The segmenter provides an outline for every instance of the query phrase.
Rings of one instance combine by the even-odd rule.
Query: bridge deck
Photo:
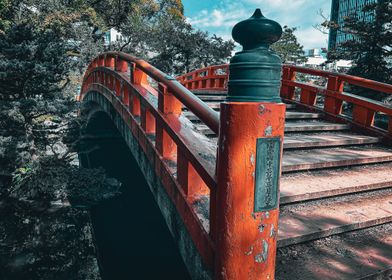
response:
[[[303,279],[352,279],[388,269],[392,267],[392,239],[387,235],[392,235],[391,226],[381,226],[392,221],[392,149],[381,144],[381,138],[352,131],[348,123],[337,123],[326,120],[322,114],[297,109],[294,103],[287,106],[283,161],[283,175],[281,181],[281,207],[278,243],[280,249],[278,256],[277,279],[287,279],[291,269],[300,276],[303,272]],[[195,125],[195,129],[216,143],[218,137],[195,116],[184,109],[184,115]],[[215,110],[219,111],[219,104],[225,97],[223,92],[210,94],[200,91],[195,94]],[[200,214],[208,209],[208,200],[202,199],[203,203],[195,203]],[[350,232],[354,230],[366,232],[367,227],[381,228],[378,232],[369,231],[364,236]],[[373,253],[367,258],[363,258],[362,253]],[[345,250],[345,255],[351,257],[343,257],[339,250]],[[361,272],[356,269],[357,265],[363,265]],[[296,254],[301,254],[301,261],[295,258]],[[307,254],[302,253],[304,245],[306,249]],[[353,239],[354,235],[358,238],[359,242]],[[291,267],[285,266],[288,261]],[[204,215],[204,219],[208,219],[208,215]],[[325,245],[331,243],[331,248]],[[318,259],[315,263],[311,259]],[[344,242],[350,242],[349,246]]]
[[[278,235],[277,279],[290,279],[288,273],[300,275],[299,279],[356,279],[387,270],[392,271],[390,252],[391,240],[387,238],[392,221],[392,149],[383,144],[392,139],[392,108],[365,98],[358,98],[342,91],[343,82],[375,90],[383,89],[387,93],[392,93],[391,86],[350,76],[333,74],[284,65],[281,94],[288,101],[286,117],[283,159],[283,174],[281,179],[280,228]],[[221,141],[225,142],[226,121],[219,118],[219,103],[225,99],[225,91],[201,91],[195,92],[204,103],[173,79],[147,63],[122,53],[107,53],[98,57],[90,64],[82,89],[82,99],[98,103],[110,116],[123,136],[142,170],[190,271],[199,278],[210,279],[216,264],[214,257],[222,261],[221,251],[214,245],[221,245],[217,230],[224,230],[220,237],[230,235],[225,228],[229,223],[222,222],[242,212],[221,213],[217,222],[217,212],[228,210],[231,206],[219,207],[223,196],[213,199],[226,190],[217,178],[216,165],[221,166],[226,153],[225,144],[217,149],[217,134],[220,128],[223,133]],[[178,77],[190,89],[206,86],[223,88],[228,78],[226,74],[212,77]],[[322,87],[293,81],[291,73],[295,71],[308,73],[316,71],[319,76],[328,78],[327,87]],[[272,218],[277,216],[278,210],[264,211],[262,227],[253,225],[253,233],[274,236],[275,224],[271,224]],[[239,199],[247,208],[247,219],[255,223],[249,196],[246,200]],[[353,110],[347,115],[342,113],[343,102],[351,103]],[[386,121],[381,127],[373,125],[376,114]],[[354,242],[353,230],[358,231],[358,237],[363,243]],[[242,244],[231,246],[229,238],[224,246],[243,248]],[[283,113],[282,106],[271,103],[272,107]],[[222,172],[229,169],[222,168],[217,176],[225,182]],[[362,249],[372,255],[364,258],[360,253]],[[308,255],[313,257],[321,268],[313,265]],[[283,126],[274,126],[273,136]],[[314,105],[321,100],[324,110]],[[218,150],[223,157],[219,162],[216,157]],[[259,107],[254,106],[253,116],[259,112]],[[254,252],[255,262],[261,257]],[[240,260],[243,254],[237,250]],[[247,127],[247,132],[253,131],[251,127]],[[287,260],[291,266],[284,266]],[[264,254],[268,249],[261,248]],[[267,226],[269,231],[263,231]]]

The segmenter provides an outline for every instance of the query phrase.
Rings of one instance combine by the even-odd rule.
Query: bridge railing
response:
[[[227,89],[228,69],[228,65],[216,65],[194,71],[178,77],[177,78],[178,81],[189,90],[207,90],[226,91]]]
[[[281,93],[282,98],[292,101],[307,107],[322,110],[329,118],[339,121],[345,121],[351,123],[355,128],[364,129],[389,138],[392,137],[392,107],[384,103],[368,98],[363,97],[344,91],[346,85],[351,85],[360,87],[364,89],[381,92],[387,94],[392,94],[392,85],[387,84],[349,75],[295,66],[284,65],[283,69]],[[297,81],[297,73],[302,73],[317,77],[323,77],[326,81],[326,85],[323,86]],[[376,113],[384,117],[388,123],[383,127],[375,126],[375,119]],[[344,112],[344,103],[349,104],[350,112]],[[322,104],[316,104],[318,100]]]
[[[384,103],[368,98],[363,97],[344,91],[344,85],[351,85],[388,94],[392,94],[392,85],[387,84],[349,75],[289,65],[284,65],[283,69],[281,93],[282,98],[314,109],[321,110],[330,117],[336,120],[348,121],[358,128],[363,128],[381,135],[392,137],[392,107]],[[197,70],[181,76],[176,79],[189,90],[208,90],[227,91],[227,83],[229,74],[228,65],[218,65]],[[297,73],[306,74],[326,80],[325,86],[320,86],[315,84],[298,81],[297,77]],[[389,122],[383,127],[375,126],[375,116],[378,114]],[[344,103],[351,104],[352,112],[349,114],[343,110]],[[213,72],[218,69],[222,69],[222,74],[217,75]],[[321,104],[316,104],[318,100]]]
[[[105,96],[112,104],[117,112],[121,112],[124,120],[146,155],[155,166],[155,171],[175,205],[206,265],[212,270],[214,254],[214,216],[216,204],[214,198],[216,194],[217,184],[215,171],[216,159],[216,150],[211,143],[209,147],[207,138],[195,133],[189,120],[182,116],[182,110],[184,106],[191,111],[215,133],[219,134],[219,115],[173,78],[168,76],[146,62],[124,53],[118,52],[108,52],[95,58],[89,66],[85,75],[80,97],[82,101],[89,92],[96,91]],[[207,225],[199,218],[192,205],[198,196],[211,196],[210,203],[210,218]]]

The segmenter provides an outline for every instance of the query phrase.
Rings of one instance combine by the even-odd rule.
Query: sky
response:
[[[324,20],[318,13],[321,9],[324,15],[330,14],[332,0],[236,0],[182,0],[187,20],[195,27],[204,31],[208,31],[211,34],[215,34],[226,39],[231,39],[231,31],[233,26],[238,22],[251,16],[256,8],[260,8],[265,16],[278,22],[283,26],[286,25],[290,27],[297,27],[296,35],[299,41],[304,47],[304,49],[327,47],[327,42],[328,36],[315,29],[313,25],[320,23]]]

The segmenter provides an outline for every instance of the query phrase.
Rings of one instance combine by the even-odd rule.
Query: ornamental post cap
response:
[[[263,16],[263,15],[260,9],[256,9],[254,13],[250,18],[240,22],[235,25],[232,31],[232,36],[235,41],[242,45],[244,50],[255,49],[255,48],[264,47],[268,48],[272,44],[278,41],[283,33],[282,28],[280,24]]]

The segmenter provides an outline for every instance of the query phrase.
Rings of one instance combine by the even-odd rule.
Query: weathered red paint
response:
[[[126,122],[154,169],[181,216],[192,239],[207,267],[215,270],[217,279],[273,279],[274,263],[276,246],[274,237],[277,230],[278,209],[262,213],[253,213],[254,193],[254,183],[252,159],[255,155],[256,139],[260,137],[283,137],[285,109],[283,104],[259,103],[237,103],[231,102],[222,104],[221,123],[218,114],[170,77],[143,61],[123,53],[111,52],[97,57],[88,67],[82,88],[81,99],[90,89],[99,92],[110,101]],[[343,92],[343,83],[351,83],[373,89],[380,89],[387,93],[391,93],[392,86],[344,75],[284,65],[281,96],[306,107],[317,109],[314,105],[318,94],[325,95],[324,113],[340,119],[343,100],[354,105],[353,124],[370,128],[373,124],[375,112],[381,112],[390,117],[388,134],[392,137],[392,109],[379,103]],[[202,140],[192,138],[192,129],[185,123],[181,114],[184,105],[215,132],[220,134],[218,157],[217,163],[208,161],[198,153],[206,148]],[[226,90],[228,66],[212,66],[180,77],[179,81],[188,88],[196,90],[203,89]],[[210,195],[210,232],[207,233],[192,207],[192,201],[199,195]],[[328,78],[327,88],[297,82],[295,78],[297,71]],[[158,92],[149,83],[150,79],[157,81],[159,86]],[[294,101],[296,87],[301,88],[299,101]],[[157,104],[151,101],[151,96],[158,99]],[[215,163],[219,172],[215,175]]]
[[[374,126],[374,114],[379,112],[392,117],[392,113],[390,108],[381,103],[347,93],[343,91],[345,84],[354,85],[372,90],[379,91],[388,94],[392,94],[392,85],[387,84],[349,75],[307,68],[289,65],[283,65],[282,78],[281,97],[286,100],[306,106],[310,109],[321,111],[316,105],[317,95],[325,95],[322,112],[323,110],[331,120],[336,120],[351,123],[355,126],[367,131],[378,135],[390,139],[392,135],[390,125],[387,132]],[[196,90],[217,90],[226,91],[228,78],[228,65],[218,65],[197,70],[179,77],[176,79],[182,84],[189,89]],[[327,83],[326,88],[311,84],[304,83],[296,81],[296,73],[302,73],[327,78]],[[353,120],[346,118],[343,114],[343,102],[353,103],[355,119]],[[295,101],[296,88],[300,89],[299,94],[299,101]],[[215,71],[220,69],[227,72],[221,75],[214,74]]]
[[[226,102],[221,104],[221,123],[218,150],[218,187],[216,197],[217,204],[216,213],[216,260],[215,275],[216,279],[274,279],[277,229],[279,209],[258,213],[254,213],[256,141],[258,138],[273,137],[279,137],[283,140],[285,117],[285,104],[245,102]]]
[[[144,62],[132,57],[115,53],[107,53],[103,56],[106,67],[98,66],[102,55],[92,62],[86,73],[81,93],[82,99],[89,90],[99,92],[110,101],[126,122],[147,158],[153,165],[157,174],[176,207],[184,222],[194,243],[208,268],[213,269],[214,257],[214,244],[191,206],[196,195],[207,194],[212,190],[216,190],[216,180],[214,163],[206,161],[199,153],[205,147],[201,140],[192,139],[191,127],[181,118],[183,104],[185,105],[209,124],[217,131],[219,125],[217,113],[204,104],[176,82],[169,79],[158,70]],[[177,159],[183,160],[184,164],[179,164],[176,172],[177,176],[173,172],[173,166],[169,166],[168,163]],[[159,90],[157,91],[149,85],[148,77],[159,82]],[[126,68],[118,66],[121,60],[127,61],[130,71],[130,75],[124,74]],[[158,104],[152,102],[151,95],[158,98]],[[116,66],[112,62],[116,60]],[[185,171],[184,175],[180,174]]]

